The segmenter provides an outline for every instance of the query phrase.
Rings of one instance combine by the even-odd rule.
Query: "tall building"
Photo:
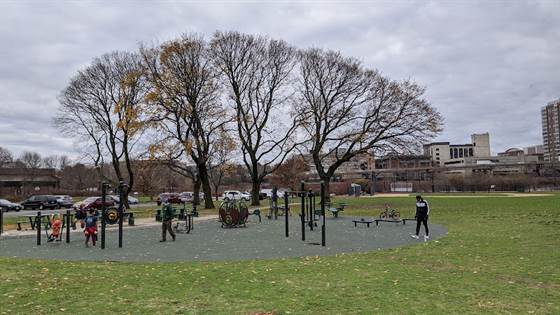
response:
[[[541,111],[544,154],[545,161],[558,161],[560,156],[560,99],[547,104]]]
[[[463,158],[474,157],[478,158],[491,156],[490,148],[489,133],[483,133],[481,134],[475,134],[471,135],[471,143],[467,144],[450,144],[450,142],[436,142],[424,145],[424,155],[431,156],[432,160],[436,166],[443,166],[449,163],[459,163]]]

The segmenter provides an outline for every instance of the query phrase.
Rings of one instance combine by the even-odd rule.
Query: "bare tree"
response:
[[[125,194],[124,202],[128,208],[127,197],[134,185],[134,177],[131,161],[131,155],[136,140],[143,131],[144,125],[142,121],[142,104],[147,88],[142,74],[140,58],[137,54],[125,52],[112,52],[94,60],[91,65],[80,71],[71,81],[60,97],[61,107],[54,123],[62,130],[68,132],[69,130],[77,136],[86,136],[90,144],[94,144],[96,153],[95,157],[97,168],[105,153],[109,154],[117,179],[128,184]]]
[[[216,67],[222,72],[223,80],[236,113],[237,129],[243,155],[243,161],[251,176],[252,182],[252,205],[258,205],[260,186],[265,177],[274,171],[277,166],[281,164],[290,152],[296,147],[292,142],[297,123],[290,120],[290,109],[293,92],[290,83],[291,74],[296,62],[295,55],[295,49],[283,41],[273,40],[263,37],[242,34],[237,32],[216,32],[211,43],[213,57]]]
[[[44,157],[43,158],[43,166],[47,168],[52,168],[58,170],[62,170],[67,165],[68,165],[69,161],[68,157],[65,155],[52,155]]]
[[[7,149],[2,147],[0,147],[0,167],[3,167],[13,162],[13,156],[11,152]]]
[[[38,169],[42,167],[43,165],[43,161],[41,156],[39,153],[35,152],[25,151],[27,152],[22,153],[18,160],[19,161],[24,165],[24,167],[31,169]]]
[[[195,194],[199,180],[205,196],[205,208],[214,208],[212,198],[208,165],[213,144],[221,131],[230,119],[220,102],[220,91],[217,84],[216,75],[210,60],[206,41],[201,36],[185,34],[176,40],[165,43],[158,47],[149,49],[143,48],[141,50],[147,72],[147,76],[152,88],[147,98],[154,114],[152,120],[156,122],[164,141],[171,142],[176,149],[174,156],[170,156],[170,161],[176,161],[184,155],[190,156],[197,168],[196,174],[191,174],[195,180]],[[192,173],[191,169],[187,168],[182,170],[187,173]],[[181,164],[170,164],[180,169]]]
[[[328,193],[330,181],[339,167],[358,154],[371,153],[380,156],[388,152],[411,151],[416,149],[417,145],[436,135],[441,129],[442,117],[423,97],[424,89],[410,81],[397,82],[389,80],[375,71],[366,70],[357,59],[343,57],[339,52],[309,49],[300,53],[300,66],[298,86],[300,100],[297,110],[301,114],[302,126],[308,140],[309,149],[318,175],[325,183]]]

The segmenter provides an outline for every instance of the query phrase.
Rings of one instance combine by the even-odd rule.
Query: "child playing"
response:
[[[86,248],[87,246],[88,248],[90,237],[92,241],[92,245],[94,246],[96,245],[97,235],[97,224],[98,218],[99,217],[95,216],[95,212],[93,209],[89,209],[91,210],[88,210],[86,218],[84,219],[85,227],[84,233],[86,237],[85,244]]]
[[[52,231],[48,238],[48,242],[51,242],[55,240],[60,242],[60,233],[62,225],[62,221],[60,219],[60,215],[58,214],[55,214],[51,215],[50,220]]]

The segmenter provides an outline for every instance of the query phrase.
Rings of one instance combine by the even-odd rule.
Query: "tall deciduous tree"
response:
[[[330,181],[338,168],[358,154],[371,153],[378,155],[394,151],[411,151],[421,143],[436,135],[441,129],[442,119],[439,113],[424,98],[424,89],[411,81],[396,82],[388,79],[377,72],[365,69],[357,59],[343,57],[340,53],[315,49],[309,49],[300,53],[300,64],[298,86],[300,100],[297,109],[301,116],[303,129],[307,136],[309,148],[317,173],[324,182],[328,191]]]
[[[4,166],[9,164],[13,162],[13,156],[11,152],[7,149],[2,147],[0,147],[0,167],[4,167]]]
[[[96,156],[97,161],[101,160],[105,153],[109,154],[112,165],[118,180],[127,183],[128,187],[124,193],[127,197],[134,185],[134,175],[132,167],[132,154],[134,145],[144,127],[142,120],[142,106],[147,88],[142,72],[140,57],[136,54],[125,52],[112,52],[94,60],[91,65],[79,71],[62,93],[59,99],[61,106],[55,122],[60,129],[78,136],[86,136],[89,141],[88,145],[95,146]],[[123,199],[127,207],[127,198]]]
[[[174,142],[176,147],[180,148],[176,153],[174,160],[185,154],[193,160],[197,169],[194,179],[199,179],[205,196],[205,208],[214,208],[211,191],[209,169],[208,165],[213,144],[220,132],[229,120],[228,115],[220,101],[220,92],[216,78],[216,73],[212,66],[206,41],[202,37],[195,35],[183,35],[178,39],[165,43],[158,47],[149,49],[141,48],[148,79],[151,83],[151,90],[147,98],[148,102],[152,105],[153,120],[158,123],[158,128],[162,131],[161,135],[169,141]]]
[[[297,123],[290,118],[290,110],[293,92],[290,84],[291,74],[296,62],[295,55],[295,49],[283,41],[269,39],[264,37],[247,35],[236,32],[216,32],[211,43],[213,58],[216,66],[222,74],[223,82],[227,89],[229,97],[235,110],[238,135],[243,155],[243,161],[251,176],[252,182],[252,205],[258,205],[260,187],[264,178],[275,170],[276,166],[281,164],[288,154],[294,149],[293,136],[296,129]]]

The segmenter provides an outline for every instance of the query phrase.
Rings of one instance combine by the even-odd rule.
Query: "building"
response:
[[[363,153],[355,156],[348,161],[339,166],[335,174],[335,180],[351,179],[356,178],[364,178],[358,174],[361,173],[369,174],[375,167],[375,160],[373,154]],[[311,154],[308,154],[303,156],[309,168],[308,174],[312,180],[319,180],[318,173]],[[326,169],[331,165],[336,162],[336,151],[327,156],[323,157],[322,163],[324,168]],[[344,151],[339,151],[338,156],[344,155]]]
[[[436,142],[424,145],[424,155],[430,156],[435,166],[444,166],[450,164],[457,164],[460,159],[471,157],[487,157],[491,156],[489,136],[487,132],[482,134],[471,134],[471,143],[467,144],[450,144],[450,142]]]
[[[541,109],[543,145],[544,161],[558,161],[560,156],[560,99],[549,103]]]
[[[52,193],[59,188],[59,179],[56,175],[54,169],[42,169],[20,168],[0,168],[0,195],[3,196],[17,197],[24,198],[32,194],[48,194]]]
[[[535,146],[531,146],[523,148],[524,153],[530,155],[543,155],[544,153],[544,146],[542,145],[533,145]]]

